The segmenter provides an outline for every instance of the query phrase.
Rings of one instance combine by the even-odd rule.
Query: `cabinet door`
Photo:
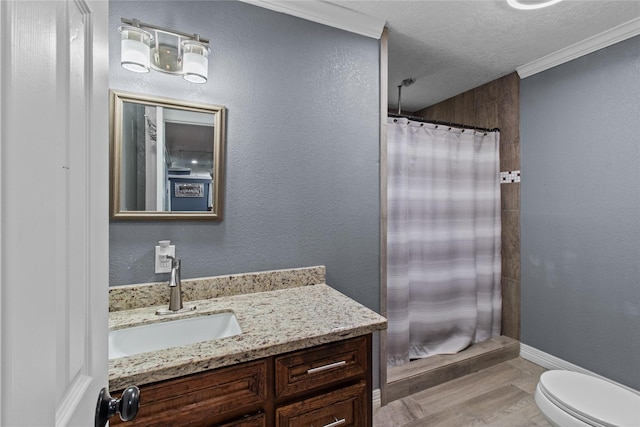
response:
[[[366,406],[366,385],[364,381],[360,383],[322,395],[281,407],[276,409],[276,427],[364,427],[368,426]]]
[[[261,410],[268,397],[268,358],[257,361],[187,376],[140,387],[141,393],[139,413],[135,419],[125,424],[128,426],[207,426],[218,425],[222,422]],[[118,417],[113,417],[110,425],[122,424]],[[241,424],[230,425],[246,427],[260,426],[260,424]]]
[[[323,345],[312,349],[308,349],[281,356],[275,357],[276,397],[291,396],[298,393],[340,383],[350,379],[362,376],[367,372],[368,356],[366,337],[363,336],[344,341]]]

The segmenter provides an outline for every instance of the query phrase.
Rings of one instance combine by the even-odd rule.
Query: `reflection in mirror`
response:
[[[222,219],[224,147],[224,107],[211,105],[196,104],[162,98],[111,91],[111,211],[113,219]]]

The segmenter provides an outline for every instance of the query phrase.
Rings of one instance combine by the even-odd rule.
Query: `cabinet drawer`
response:
[[[281,407],[276,410],[276,427],[364,427],[368,425],[366,418],[366,384],[362,382],[352,386],[312,398]]]
[[[266,418],[264,413],[258,415],[246,417],[242,419],[218,425],[218,427],[266,427]]]
[[[349,340],[328,344],[281,356],[275,358],[276,397],[290,396],[301,392],[318,388],[360,376],[365,374],[368,367],[366,337],[358,337]]]
[[[187,376],[140,387],[140,407],[137,417],[125,425],[130,426],[177,426],[186,424],[186,420],[191,420],[189,426],[209,426],[225,419],[236,418],[259,409],[268,397],[268,366],[267,359],[257,361]],[[111,426],[122,422],[114,416],[111,420]],[[244,427],[245,423],[236,425]],[[252,426],[261,424],[246,424]]]

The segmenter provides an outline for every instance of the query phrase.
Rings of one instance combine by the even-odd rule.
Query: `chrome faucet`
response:
[[[169,310],[175,312],[183,308],[181,287],[180,272],[180,260],[170,255],[167,255],[167,258],[171,259],[171,269],[169,285],[170,289],[170,297]]]
[[[169,308],[161,308],[156,311],[157,315],[175,314],[177,313],[195,310],[196,306],[192,305],[187,307],[183,307],[180,274],[180,260],[170,255],[164,255],[171,260],[171,270],[169,283],[170,295]]]

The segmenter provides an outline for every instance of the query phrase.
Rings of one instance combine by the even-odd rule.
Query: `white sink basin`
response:
[[[237,335],[243,333],[234,312],[219,313],[155,323],[115,330],[109,332],[109,359],[113,359],[136,354],[170,348]]]

